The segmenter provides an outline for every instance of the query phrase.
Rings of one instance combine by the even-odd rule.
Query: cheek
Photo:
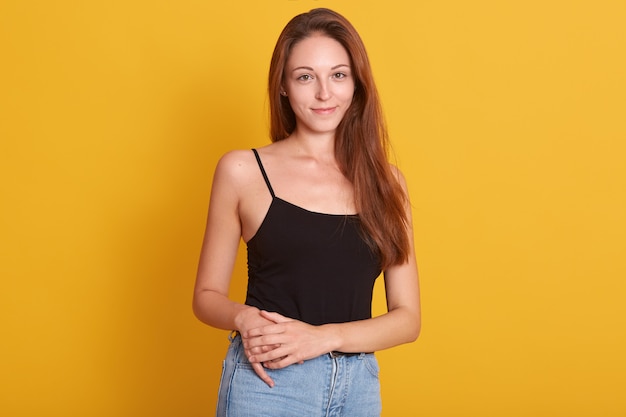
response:
[[[287,99],[288,97],[289,102],[294,109],[301,106],[305,105],[309,101],[308,96],[310,96],[310,92],[309,94],[301,88],[299,89],[292,89],[288,90],[288,94]]]
[[[345,92],[342,96],[342,99],[347,102],[351,103],[354,97],[354,92],[351,88],[350,90]]]
[[[347,84],[343,85],[342,84],[341,95],[345,100],[347,100],[351,101],[354,95],[355,91],[355,87],[354,83],[345,83]]]
[[[288,98],[290,105],[293,111],[297,113],[299,109],[301,109],[302,108],[304,104],[303,104],[302,100],[300,100],[296,97],[294,97],[290,95]]]

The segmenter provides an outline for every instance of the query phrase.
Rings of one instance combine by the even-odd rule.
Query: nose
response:
[[[319,80],[318,82],[316,95],[316,99],[323,101],[327,100],[331,97],[331,93],[329,88],[328,81],[324,80]]]

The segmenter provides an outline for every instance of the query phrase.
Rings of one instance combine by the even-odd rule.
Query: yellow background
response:
[[[273,0],[269,1],[33,1],[0,1],[0,416],[212,416],[227,333],[203,326],[192,316],[190,302],[214,165],[226,150],[267,144],[266,74],[273,45],[284,24],[295,14],[319,6],[332,7],[352,20],[368,47],[392,135],[397,162],[408,178],[412,194],[423,297],[423,332],[417,343],[381,352],[384,416],[626,416],[626,80],[626,6],[623,1],[532,0],[352,1]],[[245,261],[238,264],[232,293],[241,300],[245,285]],[[377,292],[375,312],[383,312],[383,293]]]

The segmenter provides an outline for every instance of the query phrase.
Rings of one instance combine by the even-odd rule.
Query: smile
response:
[[[332,107],[330,108],[313,108],[312,111],[317,114],[324,115],[330,114],[334,113],[337,108],[336,107]]]

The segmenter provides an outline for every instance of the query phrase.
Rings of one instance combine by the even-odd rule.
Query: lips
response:
[[[329,108],[313,108],[312,111],[317,114],[322,115],[328,115],[333,113],[336,111],[337,107],[331,107]]]

